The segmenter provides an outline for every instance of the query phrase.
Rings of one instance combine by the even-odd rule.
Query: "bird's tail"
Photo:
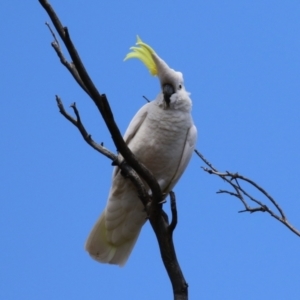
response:
[[[114,245],[107,240],[107,237],[105,223],[105,210],[99,218],[93,228],[87,240],[85,245],[85,249],[90,255],[94,259],[99,262],[104,263],[115,264],[121,266],[125,265],[126,262],[135,244],[138,237],[140,231],[131,239],[128,240],[120,245]]]

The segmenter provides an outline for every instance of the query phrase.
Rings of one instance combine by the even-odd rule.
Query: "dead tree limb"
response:
[[[154,202],[159,203],[162,195],[160,187],[152,173],[141,163],[137,160],[124,141],[119,129],[116,124],[109,104],[105,94],[100,94],[87,72],[70,37],[68,28],[63,26],[54,10],[47,0],[39,0],[40,3],[45,9],[53,23],[58,33],[65,45],[70,55],[77,72],[87,90],[89,95],[97,107],[105,122],[107,127],[118,150],[131,167],[146,181],[153,193],[153,199],[158,200]]]
[[[195,150],[196,153],[201,159],[208,167],[202,167],[203,170],[209,174],[215,175],[219,177],[229,184],[234,190],[234,192],[226,190],[220,190],[216,193],[223,194],[228,194],[237,198],[243,203],[244,209],[239,211],[239,213],[247,212],[251,213],[260,212],[265,212],[283,224],[288,228],[294,233],[300,237],[300,231],[291,225],[287,219],[282,209],[272,196],[264,189],[255,182],[248,178],[237,173],[233,173],[227,171],[223,173],[218,171],[199,151]],[[277,212],[276,212],[267,205],[260,201],[255,198],[249,193],[241,186],[240,182],[245,182],[249,184],[261,193],[275,208]],[[255,207],[251,207],[251,205],[246,201],[250,201],[256,205]]]
[[[85,141],[93,148],[113,161],[113,165],[119,166],[134,184],[141,199],[147,211],[150,211],[149,220],[157,238],[163,262],[169,276],[173,289],[174,299],[179,300],[183,300],[188,299],[188,286],[185,280],[178,262],[173,242],[172,235],[177,223],[177,212],[176,208],[175,195],[171,192],[171,204],[172,220],[170,225],[162,206],[164,196],[157,181],[151,172],[140,162],[136,158],[125,143],[113,116],[111,109],[105,94],[100,94],[87,72],[71,39],[67,27],[64,27],[52,7],[47,0],[38,0],[48,14],[57,32],[64,44],[73,62],[68,62],[64,56],[57,38],[54,32],[48,23],[46,24],[50,30],[54,40],[51,44],[59,58],[61,62],[68,70],[76,81],[94,102],[106,124],[118,151],[125,160],[119,161],[118,157],[103,146],[96,143],[87,132],[81,121],[80,115],[74,103],[72,106],[76,119],[67,113],[59,97],[56,96],[57,103],[61,114],[75,126],[77,127]],[[148,192],[143,182],[144,180],[151,191],[151,197]]]
[[[84,85],[77,71],[75,66],[72,62],[68,62],[68,61],[65,57],[60,46],[60,44],[57,38],[56,37],[55,33],[48,22],[45,22],[46,25],[49,29],[54,39],[54,40],[51,44],[51,45],[55,51],[59,58],[61,62],[68,70],[71,74],[75,80],[86,93],[89,94],[89,92]]]

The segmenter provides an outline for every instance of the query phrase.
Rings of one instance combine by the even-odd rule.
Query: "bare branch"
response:
[[[75,66],[72,62],[68,62],[66,58],[64,56],[60,46],[59,42],[56,37],[56,36],[48,22],[45,23],[49,29],[54,39],[54,42],[51,43],[51,45],[55,51],[59,58],[61,63],[66,67],[71,74],[75,80],[84,91],[88,94],[89,94],[89,92],[86,88],[81,79],[77,71]]]
[[[169,226],[169,230],[172,234],[175,229],[177,224],[178,217],[177,214],[176,200],[175,195],[173,191],[172,191],[168,194],[170,194],[171,210],[172,214],[172,218],[171,222]]]
[[[239,199],[240,199],[240,195],[236,193],[231,192],[226,190],[220,190],[216,193],[220,194],[223,193],[229,194],[229,195],[237,197]]]
[[[149,219],[158,241],[162,259],[172,285],[174,297],[175,300],[188,300],[188,285],[184,277],[177,259],[172,236],[173,231],[169,229],[169,226],[164,217],[158,217],[153,217]],[[172,230],[174,223],[171,227]]]
[[[196,149],[195,148],[195,153],[203,160],[206,165],[208,165],[208,167],[210,167],[213,171],[217,171],[208,160],[206,160],[204,156]]]
[[[56,30],[59,34],[61,39],[64,41],[65,37],[65,35],[64,31],[63,26],[60,21],[55,12],[51,6],[48,2],[47,0],[39,0],[40,4],[41,4],[48,14],[50,18],[56,29]]]
[[[223,173],[214,168],[210,162],[206,159],[204,157],[199,151],[195,150],[196,153],[209,168],[205,167],[202,167],[203,170],[209,174],[215,175],[221,178],[229,184],[230,184],[236,193],[225,190],[220,190],[216,193],[225,193],[235,197],[239,199],[244,205],[245,209],[238,212],[248,212],[252,213],[259,212],[266,212],[274,218],[282,223],[294,233],[300,237],[300,231],[293,227],[288,221],[282,209],[272,196],[271,198],[269,193],[254,181],[248,178],[237,173],[234,173],[227,171]],[[249,184],[257,190],[264,196],[274,205],[277,210],[279,214],[276,213],[265,204],[252,196],[245,189],[241,187],[239,180],[243,182],[247,182]],[[253,208],[248,204],[246,199],[252,201],[259,206]]]
[[[181,300],[186,300],[188,294],[187,287],[188,287],[178,263],[172,238],[172,234],[177,222],[177,215],[175,203],[175,196],[171,199],[172,221],[169,226],[167,216],[162,209],[162,203],[164,196],[156,179],[150,171],[141,163],[136,158],[125,143],[119,129],[116,124],[107,99],[105,94],[100,94],[88,74],[71,40],[68,29],[62,25],[55,12],[47,0],[39,0],[51,19],[58,33],[65,45],[72,59],[73,63],[68,63],[64,57],[54,33],[48,26],[54,38],[52,45],[63,65],[67,68],[78,83],[92,99],[102,116],[117,148],[124,160],[120,162],[114,154],[109,151],[100,144],[95,143],[85,129],[83,125],[78,111],[75,104],[72,105],[76,118],[69,115],[65,110],[61,100],[57,97],[57,101],[60,111],[64,117],[76,126],[87,143],[100,153],[113,160],[113,164],[119,166],[125,175],[134,183],[140,197],[146,209],[148,209],[150,197],[145,188],[144,181],[148,185],[151,191],[151,200],[149,220],[158,240],[159,245],[163,262],[170,278],[173,289],[174,299]]]
[[[162,199],[162,193],[160,187],[152,173],[141,163],[136,158],[127,146],[116,124],[105,94],[100,94],[91,79],[86,70],[70,37],[67,27],[63,27],[58,17],[47,0],[39,0],[39,1],[46,11],[51,19],[55,27],[66,47],[69,53],[81,79],[84,85],[89,92],[89,95],[96,105],[103,118],[117,148],[127,162],[147,183],[152,191],[153,204],[157,205]]]
[[[278,204],[274,199],[274,198],[269,195],[265,190],[253,181],[241,175],[237,174],[235,175],[237,179],[240,179],[249,183],[257,189],[269,199],[277,209],[280,213],[282,218],[285,219],[286,219],[285,215],[283,211]]]
[[[103,146],[103,143],[99,144],[94,141],[91,136],[86,130],[84,126],[81,121],[80,115],[75,103],[74,102],[71,106],[73,109],[76,116],[76,119],[71,116],[71,115],[67,113],[60,98],[56,96],[57,105],[58,105],[60,113],[76,127],[80,132],[85,141],[94,149],[108,158],[112,160],[112,165],[119,166],[122,171],[123,175],[127,177],[132,181],[136,188],[139,196],[141,200],[146,207],[150,201],[150,197],[144,184],[140,178],[134,170],[123,160],[119,160],[118,156],[113,153]]]
[[[145,96],[142,97],[149,103],[151,101]]]
[[[56,43],[60,49],[60,45],[58,39],[57,39],[55,34],[50,25],[48,22],[45,22],[45,24],[48,28],[52,35],[54,39],[54,43]]]
[[[118,157],[107,149],[101,145],[96,143],[92,138],[91,136],[86,130],[81,121],[80,116],[75,104],[74,102],[71,106],[73,109],[75,113],[76,117],[76,119],[75,119],[70,115],[66,112],[62,102],[60,98],[56,95],[56,98],[57,104],[59,108],[60,113],[67,119],[75,126],[77,127],[85,141],[93,148],[100,153],[104,155],[113,161],[117,161]]]

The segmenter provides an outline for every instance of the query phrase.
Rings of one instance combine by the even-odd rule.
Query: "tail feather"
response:
[[[87,240],[85,245],[85,249],[90,255],[94,259],[99,262],[104,263],[115,264],[120,266],[124,266],[135,244],[138,237],[140,231],[138,231],[136,235],[130,239],[125,241],[119,245],[115,245],[111,243],[107,240],[107,232],[105,224],[105,210],[101,215],[97,221],[90,234]]]

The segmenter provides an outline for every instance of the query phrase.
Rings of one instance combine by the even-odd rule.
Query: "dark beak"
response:
[[[172,85],[168,84],[165,84],[163,87],[163,89],[164,99],[167,105],[168,107],[170,103],[170,98],[175,92],[175,91]]]

